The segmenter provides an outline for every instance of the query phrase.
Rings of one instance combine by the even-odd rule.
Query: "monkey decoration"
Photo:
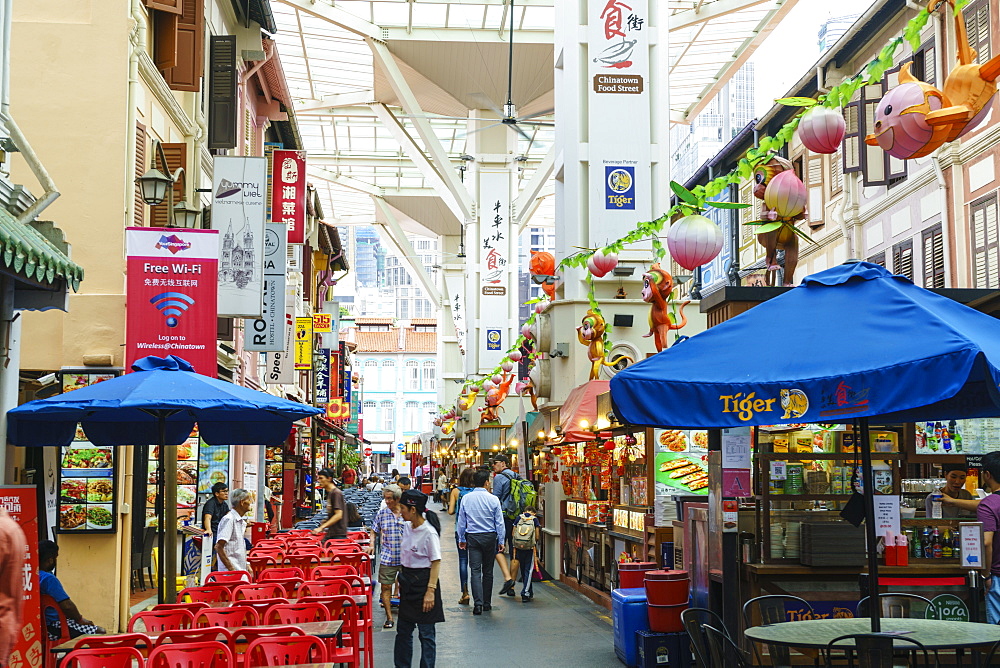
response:
[[[470,386],[464,396],[461,396],[458,402],[458,408],[462,411],[469,410],[474,404],[479,390],[479,386]]]
[[[668,347],[668,335],[670,330],[678,330],[687,325],[687,319],[683,312],[684,307],[691,302],[685,301],[681,304],[679,312],[680,322],[675,322],[668,311],[668,304],[674,285],[672,276],[660,267],[659,263],[654,263],[643,277],[642,300],[651,304],[649,319],[650,332],[643,337],[653,336],[657,353]]]
[[[791,162],[776,155],[756,168],[754,172],[754,196],[763,201],[761,208],[761,221],[783,223],[779,228],[757,234],[757,240],[766,250],[765,262],[769,274],[768,283],[774,285],[774,273],[780,268],[776,258],[777,249],[785,250],[784,285],[791,287],[798,258],[798,235],[795,230],[795,224],[806,217],[805,201],[807,196],[804,184],[795,174]]]
[[[482,410],[481,424],[485,424],[491,422],[499,421],[498,410],[502,410],[501,405],[508,395],[511,385],[515,379],[515,374],[505,374],[502,381],[498,385],[487,392],[485,400],[486,405]]]
[[[541,285],[542,289],[546,294],[550,301],[555,301],[555,294],[558,278],[555,274],[556,266],[554,257],[550,252],[532,250],[529,265],[532,281]]]
[[[535,385],[533,380],[531,377],[529,371],[529,375],[520,392],[521,396],[528,395],[529,397],[534,411],[538,412],[537,396],[535,390]]]
[[[631,364],[634,360],[625,355],[619,355],[609,361],[606,358],[604,337],[606,329],[606,324],[601,314],[597,313],[592,308],[586,312],[581,324],[577,329],[579,342],[588,348],[588,358],[591,363],[589,380],[599,379],[599,373],[602,366],[614,366],[622,360],[627,360]]]

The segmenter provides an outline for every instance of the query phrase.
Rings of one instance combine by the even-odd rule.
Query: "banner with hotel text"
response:
[[[217,306],[218,232],[214,230],[139,228],[126,228],[127,277],[126,294],[126,366],[130,367],[136,360],[149,355],[165,356],[173,354],[190,362],[198,373],[215,378],[217,371],[216,343],[217,325]]]

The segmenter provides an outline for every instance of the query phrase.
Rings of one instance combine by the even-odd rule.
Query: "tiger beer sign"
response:
[[[773,405],[778,402],[783,414],[777,420],[797,419],[803,416],[809,409],[809,400],[805,393],[798,389],[781,389],[778,398],[759,397],[756,392],[745,393],[737,393],[733,395],[720,395],[719,399],[723,404],[722,413],[736,413],[738,419],[744,422],[752,420],[757,414],[774,412],[777,408]]]

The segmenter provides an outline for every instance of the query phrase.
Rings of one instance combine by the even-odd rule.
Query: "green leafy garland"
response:
[[[563,258],[556,269],[585,268],[590,257],[600,249],[608,253],[619,253],[627,246],[645,241],[651,242],[657,262],[666,256],[666,250],[659,238],[664,228],[675,216],[684,216],[704,210],[707,206],[726,209],[743,208],[748,205],[726,202],[713,202],[708,200],[719,195],[730,185],[737,185],[751,178],[756,167],[772,157],[791,140],[802,116],[800,112],[774,134],[760,137],[756,147],[748,150],[731,172],[688,190],[672,181],[671,188],[678,197],[678,203],[656,219],[637,223],[633,231],[599,249],[585,249]],[[779,104],[806,109],[815,106],[841,108],[848,104],[862,86],[880,83],[886,71],[892,67],[895,55],[905,40],[915,52],[921,47],[920,34],[930,20],[930,13],[925,6],[907,23],[900,37],[895,38],[883,47],[876,58],[871,61],[857,74],[839,84],[817,98],[789,97],[776,100]],[[595,313],[602,314],[596,298],[593,275],[587,271],[588,301]],[[499,364],[510,361],[509,355],[523,346],[525,338],[521,333]],[[954,0],[954,15],[959,16],[960,10],[972,0]],[[466,379],[459,394],[464,394],[470,385],[480,384],[482,380]],[[522,325],[533,325],[537,314],[534,310]],[[610,340],[608,336],[610,327],[605,329],[605,350],[609,350]],[[502,367],[498,365],[487,377],[501,373]],[[540,354],[535,350],[528,359],[533,360]],[[546,300],[536,299],[526,303],[533,304]]]

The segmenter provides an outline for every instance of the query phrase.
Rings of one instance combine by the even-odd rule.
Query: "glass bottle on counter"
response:
[[[932,558],[938,559],[942,558],[943,549],[941,543],[941,537],[939,531],[936,526],[933,531],[932,554]]]
[[[933,558],[933,549],[931,528],[928,526],[923,529],[921,538],[922,554],[923,558]]]
[[[948,528],[945,528],[942,540],[942,558],[952,558],[953,554],[953,543],[951,534]]]

